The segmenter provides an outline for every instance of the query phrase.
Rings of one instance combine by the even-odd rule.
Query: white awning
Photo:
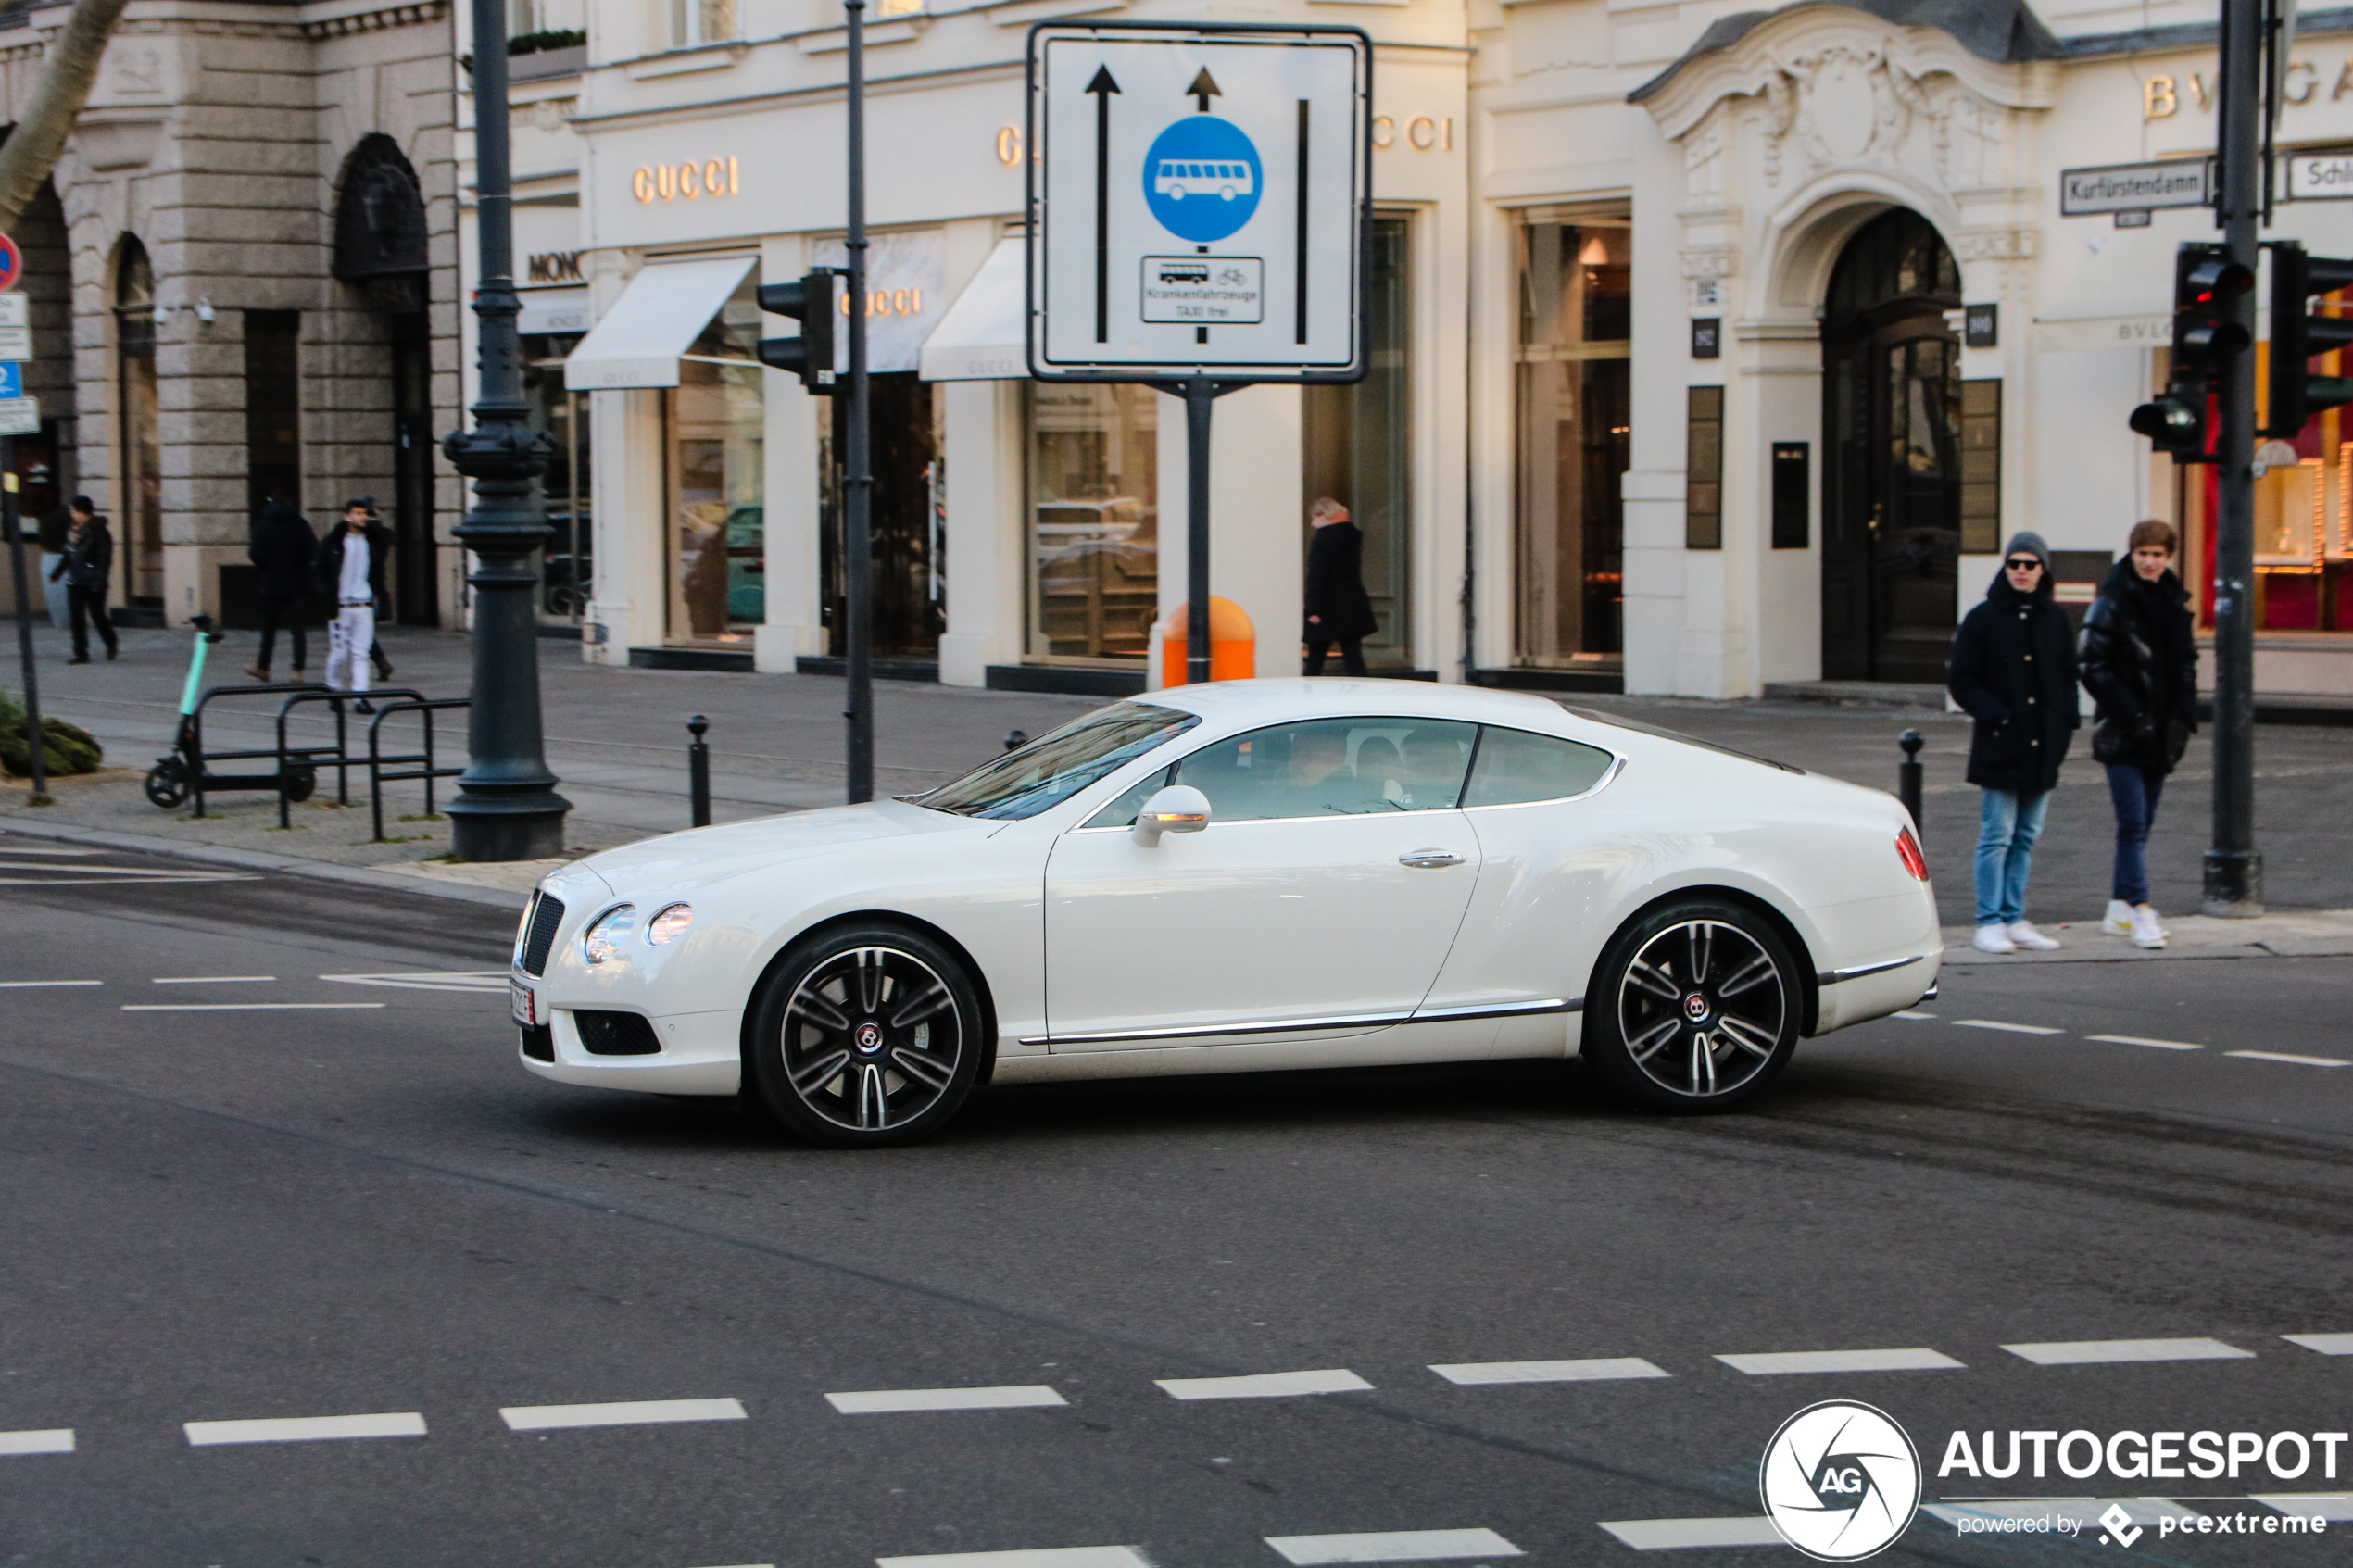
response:
[[[756,264],[749,256],[647,265],[630,282],[625,291],[565,361],[566,386],[573,391],[676,387],[680,383],[678,362]]]
[[[520,293],[521,307],[516,331],[523,334],[560,334],[587,332],[591,316],[590,292],[585,287],[556,290],[532,290]]]
[[[920,348],[920,378],[925,381],[1028,379],[1025,340],[1025,241],[1018,236],[1000,240],[984,264]]]

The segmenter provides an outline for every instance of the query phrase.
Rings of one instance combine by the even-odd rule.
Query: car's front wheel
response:
[[[1756,914],[1736,904],[1690,897],[1657,908],[1622,931],[1604,954],[1587,1002],[1584,1051],[1611,1086],[1646,1109],[1672,1111],[1715,1111],[1731,1109],[1760,1089],[1787,1062],[1801,1028],[1805,995],[1799,968],[1785,940]]]
[[[872,923],[837,929],[799,944],[772,969],[754,1001],[752,1032],[748,1048],[748,1087],[789,1131],[812,1142],[844,1148],[881,1147],[918,1141],[944,1126],[969,1096],[988,1041],[976,989],[955,957],[917,931]]]

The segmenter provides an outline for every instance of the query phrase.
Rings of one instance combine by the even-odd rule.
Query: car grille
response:
[[[522,1051],[524,1056],[535,1060],[552,1062],[556,1060],[552,1028],[544,1025],[519,1025]]]
[[[537,894],[532,909],[520,965],[525,973],[536,977],[543,974],[565,912],[565,904],[543,891]]]
[[[589,1053],[603,1056],[626,1056],[658,1054],[661,1047],[649,1020],[636,1013],[601,1010],[575,1010],[573,1016],[584,1047]]]

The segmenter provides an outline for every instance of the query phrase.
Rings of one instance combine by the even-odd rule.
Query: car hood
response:
[[[609,884],[616,896],[625,897],[654,884],[676,894],[716,885],[737,876],[863,843],[922,834],[988,831],[1003,825],[890,800],[790,813],[668,834],[590,856],[579,863]]]

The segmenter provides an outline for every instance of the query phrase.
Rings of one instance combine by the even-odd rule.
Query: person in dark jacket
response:
[[[2021,532],[2012,537],[1996,578],[1957,631],[1948,672],[1948,691],[1975,721],[1966,779],[1982,789],[1982,832],[1975,852],[1976,948],[1994,954],[2059,947],[2024,917],[2024,902],[2032,853],[2074,730],[2079,726],[2076,662],[2070,628],[2055,600],[2048,549],[2039,533]]]
[[[2082,684],[2096,701],[2092,753],[2107,769],[2117,829],[2111,900],[2104,916],[2103,930],[2146,948],[2163,947],[2167,935],[2150,898],[2145,849],[2165,779],[2179,762],[2196,723],[2196,649],[2188,594],[2170,564],[2179,538],[2170,523],[2149,519],[2133,526],[2126,557],[2112,568],[2085,619],[2079,649]]]
[[[109,661],[119,655],[118,638],[106,608],[113,556],[113,544],[109,530],[88,496],[77,495],[71,504],[71,525],[62,556],[50,570],[50,581],[63,580],[69,587],[70,625],[73,651],[69,663],[88,664],[88,621],[94,620]]]
[[[1322,675],[1327,656],[1335,643],[1340,646],[1344,675],[1365,675],[1361,642],[1378,628],[1362,578],[1362,533],[1351,521],[1347,508],[1328,495],[1314,502],[1309,518],[1314,528],[1307,557],[1304,583],[1304,675]]]
[[[293,680],[303,681],[307,665],[306,629],[318,543],[312,525],[283,498],[272,498],[258,513],[251,530],[248,555],[258,571],[257,588],[261,633],[258,660],[245,672],[261,682],[269,683],[276,638],[282,626],[290,635]]]
[[[329,687],[364,694],[369,690],[369,659],[373,646],[375,608],[385,600],[384,570],[393,543],[392,532],[374,518],[371,502],[362,496],[346,503],[341,526],[331,532],[320,546],[315,568],[318,585],[336,609],[330,626],[330,650],[324,673]],[[355,708],[360,713],[373,713],[373,708],[363,694]]]

